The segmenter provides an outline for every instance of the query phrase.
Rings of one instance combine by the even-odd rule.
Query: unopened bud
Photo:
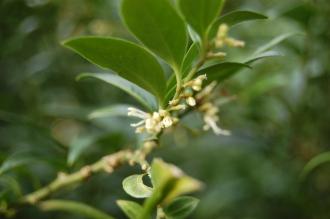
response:
[[[192,97],[188,97],[186,100],[187,104],[190,106],[195,106],[196,104],[196,100]]]

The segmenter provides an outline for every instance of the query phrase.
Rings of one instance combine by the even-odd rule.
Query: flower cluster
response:
[[[136,128],[136,132],[139,133],[146,132],[151,134],[155,134],[160,133],[162,129],[170,127],[174,124],[178,122],[178,118],[171,116],[170,112],[167,110],[162,110],[162,109],[157,112],[153,112],[152,114],[144,112],[138,109],[131,107],[129,108],[128,109],[128,116],[133,116],[142,119],[141,121],[137,123],[131,124],[131,126]]]
[[[217,35],[216,37],[215,44],[216,48],[221,48],[227,45],[227,46],[232,47],[243,47],[245,46],[245,42],[243,41],[237,40],[228,36],[229,26],[226,24],[221,24],[218,29]]]
[[[212,95],[211,95],[214,89],[216,88],[217,84],[216,82],[213,82],[207,86],[200,92],[196,95],[196,99],[201,103],[198,107],[198,111],[202,113],[205,124],[203,128],[205,130],[207,130],[212,129],[215,134],[220,135],[230,135],[230,131],[226,130],[220,128],[217,124],[219,122],[219,118],[218,114],[219,112],[218,108],[212,101]]]
[[[173,100],[169,102],[169,107],[165,110],[161,108],[158,112],[148,113],[144,112],[138,109],[132,107],[128,108],[128,115],[136,117],[142,120],[137,123],[131,124],[131,126],[136,128],[136,132],[139,133],[146,132],[150,134],[156,134],[160,133],[163,129],[168,128],[177,123],[179,119],[175,116],[179,112],[184,110],[188,107],[196,107],[199,112],[202,113],[205,124],[204,126],[204,130],[212,129],[215,134],[229,135],[230,132],[222,129],[217,126],[218,120],[219,122],[218,109],[212,102],[212,93],[218,83],[214,82],[202,89],[203,81],[207,79],[206,75],[201,75],[185,83],[181,92],[177,99],[173,99]]]

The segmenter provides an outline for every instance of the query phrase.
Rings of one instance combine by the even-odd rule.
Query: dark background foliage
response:
[[[238,58],[278,35],[284,33],[299,32],[305,34],[292,37],[276,48],[285,56],[259,62],[252,71],[244,71],[221,85],[225,93],[238,94],[238,99],[221,107],[222,126],[232,130],[233,134],[229,137],[215,136],[211,133],[199,133],[182,125],[162,138],[162,147],[154,155],[176,164],[189,174],[203,181],[207,187],[197,195],[201,200],[200,204],[192,218],[268,218],[326,219],[330,217],[330,186],[329,163],[316,168],[303,181],[300,177],[304,165],[315,156],[329,150],[330,136],[330,59],[329,2],[325,0],[303,1],[241,0],[227,2],[225,12],[237,9],[248,9],[258,11],[271,17],[268,21],[249,22],[232,28],[232,35],[247,42],[247,48],[227,51],[231,56]],[[67,37],[90,34],[119,36],[133,40],[120,22],[118,12],[118,1],[104,0],[1,0],[0,5],[0,160],[0,200],[13,203],[21,196],[36,189],[52,180],[59,171],[71,172],[86,164],[98,160],[101,156],[123,148],[134,147],[135,137],[127,118],[116,118],[97,120],[87,120],[87,114],[97,108],[121,102],[136,104],[132,99],[116,89],[99,81],[90,80],[75,82],[77,73],[97,70],[79,57],[61,47],[59,42]],[[124,168],[112,176],[100,174],[78,186],[67,188],[53,195],[53,197],[78,200],[118,216],[124,217],[114,202],[117,198],[130,199],[121,189],[121,180],[136,169]],[[61,213],[44,213],[33,207],[23,207],[15,218],[74,218],[74,216]],[[187,126],[200,128],[196,117],[192,115],[184,119]]]

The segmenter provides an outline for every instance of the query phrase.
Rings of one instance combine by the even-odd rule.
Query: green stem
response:
[[[176,78],[177,85],[176,88],[176,92],[173,99],[174,100],[178,98],[180,94],[182,86],[182,81],[180,72],[177,67],[173,69],[175,70],[174,71]]]
[[[41,210],[46,211],[62,211],[79,214],[80,215],[95,219],[113,219],[115,218],[101,211],[90,206],[85,204],[72,201],[62,200],[49,200],[47,201],[41,202],[38,206]]]
[[[196,65],[188,74],[184,80],[184,82],[187,82],[191,80],[197,72],[198,71],[200,67],[202,67],[207,60],[208,58],[208,53],[210,49],[209,45],[208,44],[204,42],[203,45],[202,54],[200,59]]]

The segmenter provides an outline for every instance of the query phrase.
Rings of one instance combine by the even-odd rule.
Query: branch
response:
[[[42,188],[23,197],[20,202],[24,204],[35,204],[39,201],[48,196],[52,193],[62,188],[76,183],[82,181],[90,176],[95,173],[104,171],[106,172],[111,173],[116,169],[134,158],[134,153],[127,150],[123,150],[116,153],[108,155],[102,158],[98,161],[93,164],[85,166],[78,171],[71,174],[59,173],[56,179],[46,186]]]

